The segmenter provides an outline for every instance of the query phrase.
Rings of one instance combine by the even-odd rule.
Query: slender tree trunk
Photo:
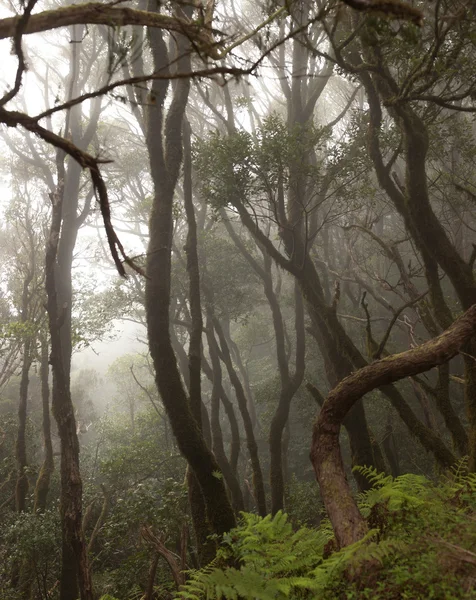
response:
[[[382,445],[388,462],[390,467],[391,473],[393,477],[398,477],[400,474],[400,470],[398,452],[393,431],[392,422],[390,413],[389,413],[385,430],[384,437],[385,435]]]
[[[253,475],[253,488],[258,511],[261,516],[265,516],[267,513],[264,483],[256,440],[254,433],[252,421],[248,411],[246,395],[240,380],[233,366],[231,357],[224,333],[217,318],[213,316],[213,324],[220,343],[220,348],[221,358],[225,365],[231,382],[235,390],[239,408],[242,418],[247,442],[247,446],[251,462]]]
[[[188,231],[185,249],[187,258],[186,265],[189,281],[189,295],[191,324],[188,357],[189,381],[189,395],[192,412],[200,430],[203,432],[202,415],[206,410],[203,404],[201,394],[201,364],[203,323],[202,318],[200,283],[200,274],[198,252],[197,227],[193,202],[192,181],[191,130],[188,121],[184,115],[182,136],[183,142],[184,204],[188,227]],[[206,516],[206,508],[199,481],[192,470],[188,469],[189,498],[199,554],[199,560],[201,564],[208,564],[215,557],[215,546],[210,537],[213,531]]]
[[[62,324],[62,316],[58,309],[55,275],[55,266],[62,215],[62,191],[57,194],[52,194],[53,211],[49,239],[47,245],[45,268],[45,284],[47,296],[47,308],[51,341],[51,353],[50,358],[53,374],[53,388],[52,407],[58,430],[61,446],[61,484],[60,507],[62,527],[62,560],[60,582],[60,600],[77,600],[77,582],[81,600],[93,600],[92,586],[82,526],[82,484],[79,463],[79,444],[76,430],[76,426],[68,379],[64,365],[60,331]]]
[[[23,351],[23,359],[20,383],[19,405],[18,416],[18,428],[16,444],[17,474],[17,478],[15,494],[15,503],[17,512],[24,512],[26,509],[26,498],[29,487],[28,477],[26,471],[28,466],[27,461],[26,438],[27,414],[28,389],[29,383],[29,375],[32,359],[31,355],[32,349],[32,340],[28,337],[24,344]]]
[[[147,583],[146,591],[144,595],[143,600],[154,600],[155,595],[154,590],[155,585],[155,581],[158,565],[161,555],[160,553],[156,552],[153,557],[149,569]]]
[[[232,499],[232,503],[236,512],[243,511],[244,507],[243,497],[236,473],[232,468],[226,456],[223,445],[223,438],[221,429],[219,416],[220,398],[222,391],[222,375],[217,345],[213,332],[213,328],[211,318],[207,324],[207,337],[210,356],[213,372],[213,376],[211,402],[211,427],[213,443],[213,450],[231,494]]]
[[[226,393],[226,392],[222,383],[219,392],[219,398],[223,406],[229,422],[231,435],[230,446],[230,452],[229,463],[233,473],[237,476],[237,471],[238,461],[241,449],[240,432],[233,404]],[[204,357],[202,357],[202,368],[209,381],[213,384],[215,379],[214,372]],[[221,375],[218,379],[222,381]],[[218,367],[221,369],[219,362]]]
[[[36,484],[35,491],[34,512],[44,512],[46,508],[51,476],[54,470],[53,449],[51,435],[49,382],[48,343],[45,335],[41,340],[41,355],[40,370],[41,390],[42,404],[43,426],[44,458]]]
[[[226,340],[234,361],[237,366],[243,382],[247,400],[247,408],[252,422],[253,428],[259,432],[260,426],[259,426],[253,394],[250,383],[248,371],[241,358],[240,352],[238,347],[231,337],[229,329],[229,320],[223,330]]]
[[[271,423],[269,437],[270,459],[271,509],[272,515],[284,508],[284,491],[283,456],[283,432],[288,421],[291,402],[303,380],[305,368],[305,346],[304,311],[301,293],[297,281],[295,281],[295,318],[296,340],[296,371],[292,377],[286,376],[282,378],[282,385],[278,404]]]
[[[381,99],[385,102],[399,92],[397,84],[386,66],[378,48],[370,47],[363,43],[363,57],[377,62],[378,68],[373,77],[367,72],[360,72],[360,78],[365,88],[369,104],[370,118],[368,133],[368,142],[369,150],[380,185],[385,191],[402,218],[423,259],[435,314],[441,314],[440,308],[442,304],[439,284],[434,286],[435,270],[432,263],[439,265],[451,281],[463,309],[469,309],[476,301],[476,281],[473,275],[472,265],[464,260],[450,240],[445,229],[436,216],[432,207],[428,190],[426,164],[429,145],[429,137],[426,125],[410,104],[394,105],[388,110],[403,135],[403,154],[405,161],[405,191],[397,187],[384,163],[380,147],[380,131],[382,123]],[[467,348],[469,356],[465,356],[465,398],[469,427],[468,441],[470,458],[469,467],[471,471],[476,471],[476,353],[476,344],[469,342]],[[452,436],[457,433],[453,426]],[[463,441],[458,438],[458,446]],[[452,426],[452,420],[448,423]]]

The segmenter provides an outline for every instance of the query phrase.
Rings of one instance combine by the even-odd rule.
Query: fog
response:
[[[31,0],[16,5],[3,3],[0,21],[1,82],[0,123],[0,600],[153,600],[179,598],[450,598],[465,598],[474,592],[474,522],[462,516],[474,513],[476,457],[476,230],[475,19],[470,4],[445,0],[433,4],[350,0],[329,3],[291,2],[48,3]]]

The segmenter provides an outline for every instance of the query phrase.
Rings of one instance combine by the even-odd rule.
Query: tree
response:
[[[377,387],[412,375],[416,375],[448,361],[464,347],[474,334],[476,325],[476,309],[474,305],[439,336],[417,348],[376,361],[344,379],[329,395],[314,426],[311,457],[328,515],[333,526],[338,546],[342,547],[358,541],[366,532],[366,524],[359,511],[350,491],[343,468],[338,439],[340,427],[351,406],[366,393]]]
[[[165,118],[164,111],[167,82],[154,81],[151,90],[153,102],[149,107],[147,119],[147,144],[149,152],[151,170],[155,191],[150,221],[150,239],[147,258],[146,309],[150,352],[154,363],[157,385],[179,446],[198,480],[205,502],[207,516],[215,533],[223,533],[233,527],[235,520],[222,479],[215,477],[219,467],[206,444],[192,410],[181,381],[169,333],[170,280],[172,241],[172,219],[173,197],[182,159],[182,128],[190,81],[183,79],[176,82],[172,103]],[[156,73],[168,69],[169,57],[161,31],[148,31]],[[177,62],[178,72],[189,72],[190,59],[186,53],[188,42],[181,35],[177,43],[176,53],[180,57]],[[156,134],[164,128],[164,140]]]

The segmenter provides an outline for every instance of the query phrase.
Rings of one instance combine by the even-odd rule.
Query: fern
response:
[[[269,515],[263,518],[251,514],[243,513],[243,524],[224,536],[223,544],[212,566],[192,573],[190,579],[179,593],[178,597],[190,600],[198,600],[204,598],[224,598],[232,600],[239,598],[254,598],[262,600],[274,600],[288,598],[294,589],[311,591],[317,588],[315,578],[308,574],[322,561],[325,544],[332,538],[328,531],[314,530],[302,528],[294,532],[285,514],[280,511],[273,517]],[[219,562],[225,563],[231,559],[241,564],[239,569],[233,568],[221,569],[216,566]]]
[[[281,600],[292,599],[333,600],[338,597],[383,599],[389,590],[394,590],[392,597],[427,598],[420,594],[421,587],[435,586],[434,598],[464,598],[464,585],[460,573],[445,572],[441,567],[441,553],[446,538],[452,547],[471,550],[476,533],[476,521],[468,521],[467,512],[476,506],[476,475],[469,473],[462,463],[452,472],[443,485],[438,485],[419,475],[409,474],[393,478],[366,467],[358,470],[372,482],[373,488],[358,496],[360,509],[370,524],[375,523],[364,538],[357,543],[328,555],[333,534],[329,521],[323,521],[318,530],[303,528],[294,531],[286,515],[281,512],[262,518],[257,515],[242,513],[242,524],[224,536],[221,547],[214,561],[202,570],[189,572],[189,580],[176,597],[191,600]],[[382,596],[374,592],[375,579],[380,577]]]

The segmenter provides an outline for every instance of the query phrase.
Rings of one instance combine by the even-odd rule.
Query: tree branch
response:
[[[476,304],[473,304],[468,310],[440,335],[414,349],[379,360],[358,370],[341,381],[328,395],[313,429],[311,456],[325,506],[332,523],[339,546],[343,546],[353,543],[362,537],[366,530],[366,524],[359,512],[346,479],[339,444],[339,434],[342,423],[354,404],[366,394],[374,389],[388,385],[403,378],[415,375],[447,362],[457,354],[476,332]]]

